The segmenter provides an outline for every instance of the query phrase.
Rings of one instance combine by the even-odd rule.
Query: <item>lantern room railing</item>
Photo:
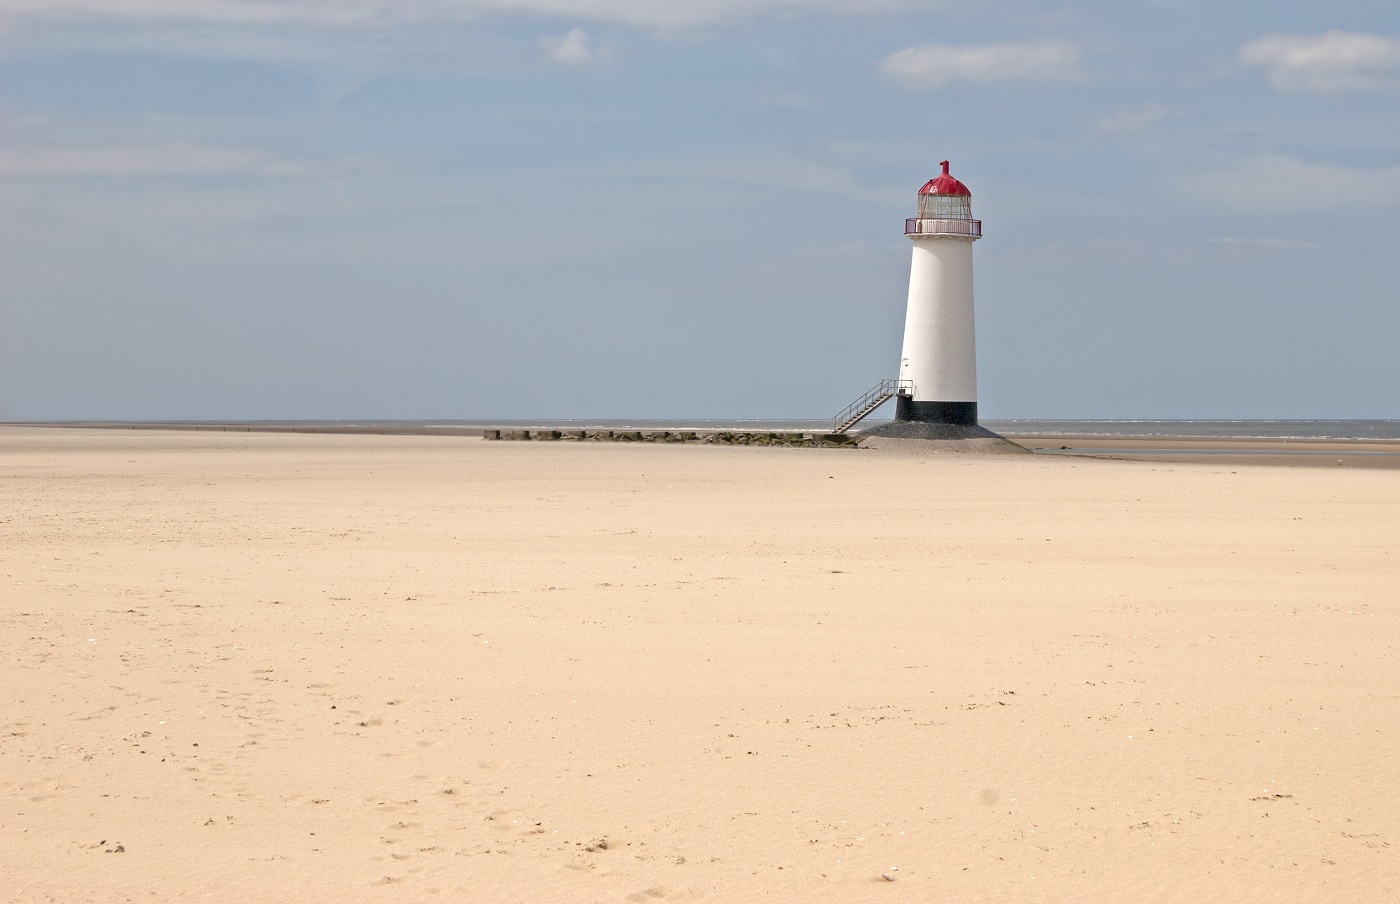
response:
[[[928,235],[970,236],[979,239],[982,235],[982,224],[980,220],[972,219],[948,219],[906,218],[905,236]]]

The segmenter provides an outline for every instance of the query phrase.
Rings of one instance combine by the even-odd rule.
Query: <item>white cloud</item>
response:
[[[23,178],[189,176],[207,176],[241,174],[268,177],[302,177],[323,175],[332,168],[302,161],[284,159],[261,151],[178,142],[156,144],[76,147],[72,146],[45,146],[0,150],[0,177]],[[354,166],[361,165],[353,161],[346,161]]]
[[[1310,163],[1280,155],[1265,155],[1244,160],[1214,171],[1194,171],[1182,177],[1185,184],[1193,193],[1221,206],[1273,213],[1286,212],[1332,214],[1340,210],[1357,210],[1400,206],[1400,166],[1362,169],[1329,164]],[[1327,221],[1319,217],[1318,228],[1328,228]]]
[[[168,20],[238,24],[281,24],[298,23],[332,25],[347,25],[373,18],[377,7],[387,5],[373,0],[346,0],[342,3],[323,0],[294,0],[285,3],[266,0],[0,0],[0,21],[29,20],[70,21],[95,20]]]
[[[317,26],[346,26],[463,20],[496,13],[519,13],[595,22],[608,22],[650,28],[680,28],[767,17],[845,16],[880,12],[912,6],[912,0],[0,0],[0,24],[8,20],[161,20],[240,24],[301,24]]]
[[[1122,111],[1102,117],[1095,122],[1096,127],[1103,133],[1124,135],[1141,133],[1167,118],[1180,115],[1180,111],[1160,104],[1152,103],[1135,109]]]
[[[1272,85],[1278,90],[1288,92],[1303,91],[1321,93],[1393,89],[1400,86],[1400,42],[1388,36],[1332,30],[1320,35],[1268,35],[1244,44],[1239,50],[1238,61],[1244,65],[1264,68]]]
[[[1043,81],[1076,81],[1083,77],[1079,65],[1080,53],[1075,46],[1062,42],[1041,41],[969,45],[930,44],[900,50],[885,58],[878,66],[884,74],[912,88],[938,88],[955,81],[988,83],[1020,80]]]
[[[565,65],[578,65],[590,63],[595,59],[592,38],[581,28],[576,27],[563,36],[545,37],[542,41],[550,58]]]

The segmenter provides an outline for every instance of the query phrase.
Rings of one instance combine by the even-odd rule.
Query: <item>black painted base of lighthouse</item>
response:
[[[862,431],[861,435],[870,440],[893,440],[906,449],[909,442],[936,441],[935,446],[946,446],[948,451],[1000,453],[1027,453],[1025,449],[982,427],[977,424],[977,402],[923,402],[899,397],[895,421]]]
[[[897,400],[895,420],[955,425],[977,426],[977,402],[967,402],[916,401],[901,395]]]

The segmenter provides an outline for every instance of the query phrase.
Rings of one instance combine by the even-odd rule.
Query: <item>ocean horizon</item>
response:
[[[1149,437],[1374,440],[1400,440],[1400,419],[987,419],[980,422],[987,429],[1008,435],[1072,437]],[[464,430],[492,427],[555,429],[686,429],[752,431],[805,430],[815,432],[831,428],[830,419],[582,418],[503,418],[423,419],[355,418],[351,419],[185,419],[24,422],[32,424],[111,426],[124,425],[159,426],[216,426],[331,427]],[[872,418],[857,426],[857,431],[890,422]]]

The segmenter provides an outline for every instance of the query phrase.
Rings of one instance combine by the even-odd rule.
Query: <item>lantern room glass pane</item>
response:
[[[963,195],[947,195],[921,194],[919,198],[919,217],[927,219],[948,219],[971,220],[972,216],[969,196]]]

